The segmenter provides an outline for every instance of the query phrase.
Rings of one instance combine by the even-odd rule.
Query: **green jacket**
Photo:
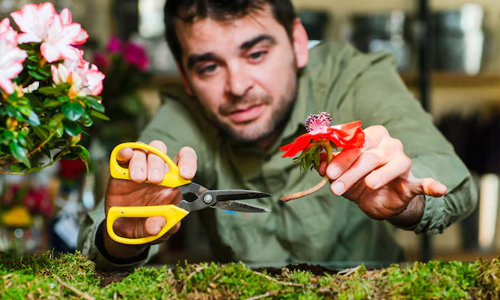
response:
[[[334,125],[361,119],[363,128],[374,125],[384,125],[392,136],[402,141],[405,153],[413,160],[412,173],[417,177],[431,177],[445,184],[449,191],[443,198],[427,197],[424,215],[419,224],[405,230],[412,230],[416,233],[437,234],[453,223],[467,216],[476,207],[477,191],[470,174],[453,149],[433,124],[431,118],[407,89],[395,70],[393,56],[384,53],[362,54],[347,44],[334,42],[319,44],[310,50],[310,61],[300,74],[298,96],[292,115],[280,137],[266,150],[236,144],[222,136],[214,125],[208,121],[196,99],[187,95],[181,86],[167,88],[163,94],[164,103],[139,140],[148,143],[155,139],[165,142],[172,158],[182,146],[190,146],[196,150],[198,157],[198,172],[194,181],[211,188],[240,188],[269,192],[274,197],[252,200],[255,204],[271,208],[273,212],[257,214],[231,213],[221,210],[204,210],[216,215],[204,217],[208,231],[221,256],[249,263],[284,263],[291,260],[298,262],[359,261],[376,261],[391,262],[405,259],[402,250],[394,238],[395,227],[387,222],[370,219],[352,202],[334,195],[327,186],[309,197],[283,203],[278,200],[281,196],[311,187],[321,180],[316,171],[301,172],[299,166],[290,158],[283,158],[279,147],[293,141],[297,136],[306,132],[303,124],[308,115],[324,111],[330,112]],[[95,229],[104,218],[102,207],[83,222],[80,237],[80,249],[97,261],[107,264],[94,247]]]

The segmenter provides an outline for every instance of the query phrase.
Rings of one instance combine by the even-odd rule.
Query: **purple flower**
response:
[[[132,43],[126,43],[123,49],[123,53],[125,60],[126,61],[131,64],[136,66],[139,70],[144,71],[148,68],[149,63],[147,54],[144,48],[139,45]]]

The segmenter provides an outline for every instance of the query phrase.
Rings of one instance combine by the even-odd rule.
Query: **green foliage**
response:
[[[13,94],[0,93],[0,173],[17,174],[26,174],[38,171],[54,163],[64,157],[79,158],[86,162],[88,158],[88,151],[84,151],[79,147],[75,147],[74,138],[83,132],[82,127],[90,127],[93,123],[91,118],[107,119],[104,113],[104,107],[100,102],[101,98],[97,96],[87,96],[77,95],[72,91],[69,83],[54,84],[51,72],[51,66],[58,65],[61,61],[47,63],[40,55],[40,46],[37,42],[19,45],[19,47],[27,52],[28,56],[23,65],[23,70],[14,80],[19,87]],[[39,85],[38,89],[21,92],[21,88],[26,88],[35,82]],[[39,163],[43,157],[47,158],[43,165]]]
[[[320,164],[321,160],[321,153],[327,153],[328,151],[337,150],[337,146],[330,141],[326,139],[321,139],[321,141],[312,142],[309,148],[304,149],[298,157],[294,158],[294,162],[299,162],[301,171],[306,171],[313,168],[318,168]]]
[[[308,271],[290,270],[283,268],[280,275],[270,275],[265,272],[254,271],[242,263],[234,263],[222,265],[214,263],[190,264],[179,265],[175,268],[138,268],[121,281],[112,283],[102,287],[99,273],[95,271],[94,264],[79,253],[62,255],[56,258],[51,251],[38,255],[22,258],[0,253],[0,299],[77,299],[258,299],[302,299],[306,300],[325,299],[500,299],[500,263],[498,258],[491,261],[485,261],[481,259],[474,263],[434,261],[403,266],[396,265],[374,270],[367,270],[363,265],[334,274],[317,275]]]

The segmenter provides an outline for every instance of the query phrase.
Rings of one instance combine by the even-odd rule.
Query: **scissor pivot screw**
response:
[[[211,194],[208,194],[203,197],[203,201],[208,204],[212,202],[213,198],[212,198]]]

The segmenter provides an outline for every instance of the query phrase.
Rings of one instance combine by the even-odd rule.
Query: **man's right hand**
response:
[[[154,154],[140,149],[124,148],[118,154],[118,162],[129,169],[131,180],[125,180],[110,178],[106,191],[105,202],[105,208],[106,216],[110,206],[143,206],[154,205],[177,204],[182,200],[182,196],[177,188],[170,188],[156,184],[163,180],[164,174],[168,172],[168,166],[161,158]],[[167,221],[162,217],[151,217],[146,219],[128,218],[121,218],[115,221],[113,229],[117,235],[128,238],[139,238],[158,234]],[[184,146],[172,160],[178,165],[180,174],[183,178],[191,180],[195,175],[197,170],[197,157],[195,151],[191,148]],[[118,243],[112,240],[104,228],[104,245],[109,255],[121,259],[125,259],[135,257],[144,251],[148,245],[131,246]],[[180,222],[164,236],[153,243],[159,243],[166,240],[180,228]],[[162,141],[152,141],[150,145],[166,153],[168,148]],[[143,182],[147,180],[151,183]]]

